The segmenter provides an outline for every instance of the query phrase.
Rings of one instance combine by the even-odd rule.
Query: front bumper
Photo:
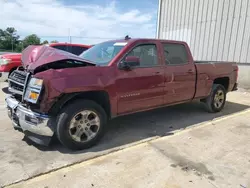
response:
[[[0,72],[0,81],[2,82],[7,80],[9,75],[9,72]]]
[[[52,119],[45,115],[37,113],[34,112],[21,105],[19,101],[18,101],[14,98],[10,96],[5,99],[5,100],[7,104],[8,111],[8,115],[12,121],[12,123],[15,129],[18,129],[22,131],[29,138],[33,141],[39,144],[46,145],[48,145],[51,139],[54,134],[54,130],[52,124]]]

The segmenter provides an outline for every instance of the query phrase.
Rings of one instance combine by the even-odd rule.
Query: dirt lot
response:
[[[59,143],[55,143],[47,148],[34,145],[25,139],[22,134],[12,129],[11,123],[7,116],[4,106],[4,92],[0,93],[0,119],[1,123],[0,136],[1,141],[0,144],[0,186],[8,185],[49,171],[76,163],[119,150],[123,148],[128,148],[143,142],[152,144],[160,138],[168,138],[168,135],[178,134],[185,129],[193,129],[196,127],[201,127],[198,131],[194,131],[190,136],[184,138],[180,137],[175,137],[169,141],[169,147],[166,147],[166,143],[157,143],[153,147],[164,152],[169,159],[173,158],[192,162],[197,155],[188,156],[184,149],[189,145],[195,150],[197,145],[198,160],[206,158],[211,159],[206,161],[215,169],[215,173],[219,174],[219,170],[222,164],[226,168],[226,164],[220,162],[220,157],[214,161],[211,154],[205,152],[209,143],[212,148],[209,152],[213,152],[213,147],[217,149],[214,152],[233,150],[237,150],[231,159],[229,155],[228,163],[243,163],[247,162],[247,164],[241,166],[240,169],[228,169],[228,173],[238,172],[235,175],[231,174],[230,177],[235,178],[242,176],[242,181],[245,181],[247,173],[249,169],[249,146],[250,142],[245,133],[249,133],[248,116],[243,115],[233,121],[227,120],[221,121],[222,126],[230,125],[231,130],[236,132],[238,136],[233,136],[229,134],[223,129],[220,130],[219,127],[210,127],[209,133],[204,133],[204,129],[202,125],[216,118],[218,119],[233,115],[233,114],[248,110],[250,106],[250,94],[242,91],[228,94],[228,101],[223,112],[212,114],[207,113],[203,110],[203,106],[198,103],[186,104],[170,107],[118,118],[109,123],[108,132],[99,145],[91,149],[78,152],[72,152],[63,148]],[[220,137],[226,137],[225,142],[238,143],[237,148],[224,148],[228,145],[217,144]],[[207,178],[213,179],[216,176],[211,176],[210,171],[205,169],[202,165],[197,167],[207,174]],[[182,149],[182,159],[174,154],[180,152],[180,148],[173,148],[177,143]],[[178,167],[183,163],[176,161],[172,166],[168,166],[168,168]],[[215,140],[208,135],[220,131]],[[1,83],[2,90],[6,92],[6,83]],[[243,128],[242,131],[233,128],[234,124]],[[225,153],[220,152],[221,158],[225,157]],[[219,184],[224,186],[232,184],[223,183]],[[201,138],[204,142],[200,145]],[[197,139],[188,140],[193,137]],[[248,160],[244,160],[248,155]],[[133,155],[137,155],[135,151]],[[238,158],[233,157],[238,156]]]

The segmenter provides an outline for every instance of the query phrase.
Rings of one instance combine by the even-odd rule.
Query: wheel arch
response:
[[[80,99],[86,99],[94,101],[102,107],[106,113],[108,118],[112,117],[111,116],[111,106],[108,92],[107,92],[103,90],[100,90],[96,91],[90,91],[82,92],[70,93],[66,93],[62,94],[54,104],[49,111],[49,113],[54,114],[58,114],[61,109],[65,106],[74,101]]]
[[[229,81],[230,83],[229,79],[230,81],[229,77],[218,77],[220,78],[216,78],[213,83],[214,84],[219,84],[223,86],[226,90],[227,92],[229,88]]]

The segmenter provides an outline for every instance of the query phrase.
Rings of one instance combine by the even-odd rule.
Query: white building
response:
[[[250,0],[159,0],[158,20],[157,31],[157,38],[165,39],[180,40],[185,41],[189,44],[195,60],[231,61],[234,61],[238,63],[240,69],[239,82],[241,86],[250,88]]]

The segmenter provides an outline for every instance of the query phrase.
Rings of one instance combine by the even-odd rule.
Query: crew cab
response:
[[[3,81],[7,80],[11,72],[17,69],[17,67],[21,66],[21,53],[3,53],[5,54],[0,54],[0,80]],[[84,51],[91,47],[88,45],[81,44],[63,43],[50,43],[49,46],[54,48],[66,51],[72,53],[76,55],[79,55]]]
[[[188,45],[184,42],[177,41],[150,39],[136,39],[126,38],[122,40],[107,41],[96,45],[78,56],[46,46],[29,46],[22,53],[22,67],[12,73],[9,79],[9,89],[13,94],[7,97],[8,114],[11,119],[15,129],[20,129],[29,138],[37,143],[48,145],[52,137],[56,136],[63,145],[73,150],[89,148],[98,142],[104,133],[108,120],[119,116],[176,104],[199,100],[206,105],[208,111],[216,113],[222,110],[225,104],[227,92],[237,90],[238,66],[233,62],[216,62],[194,61]]]

